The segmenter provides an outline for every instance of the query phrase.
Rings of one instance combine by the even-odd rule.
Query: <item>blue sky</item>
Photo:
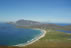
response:
[[[43,22],[47,22],[60,23],[71,23],[71,0],[0,0],[0,22],[14,21],[21,19],[30,20],[38,21]]]

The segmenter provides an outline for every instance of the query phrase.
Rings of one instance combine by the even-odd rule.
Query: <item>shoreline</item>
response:
[[[36,28],[33,30],[40,30],[42,33],[38,36],[29,41],[26,42],[28,43],[17,44],[19,45],[14,45],[12,46],[23,47],[29,45],[37,41],[45,36],[46,32],[45,30]]]

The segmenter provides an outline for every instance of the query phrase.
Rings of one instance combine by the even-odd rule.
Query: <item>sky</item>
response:
[[[0,22],[3,22],[16,21],[21,19],[30,20],[42,22],[46,22],[59,23],[71,23],[71,0],[0,0]]]

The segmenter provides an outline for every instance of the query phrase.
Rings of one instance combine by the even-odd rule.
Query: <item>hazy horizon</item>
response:
[[[3,22],[16,21],[21,19],[30,20],[42,22],[58,23],[71,23],[71,0],[0,0],[0,22]]]

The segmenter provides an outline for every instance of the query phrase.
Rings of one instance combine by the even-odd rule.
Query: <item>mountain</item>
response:
[[[16,25],[25,26],[29,26],[36,25],[40,25],[40,22],[33,21],[31,20],[26,20],[22,19],[17,21],[16,20]]]
[[[47,29],[60,30],[66,30],[71,31],[71,25],[67,26],[62,26],[55,24],[47,24],[43,23],[45,24],[35,21],[29,20],[26,20],[22,19],[17,21],[16,22],[17,27],[27,27],[32,28],[30,27],[35,28],[42,28],[46,29],[47,27]]]

